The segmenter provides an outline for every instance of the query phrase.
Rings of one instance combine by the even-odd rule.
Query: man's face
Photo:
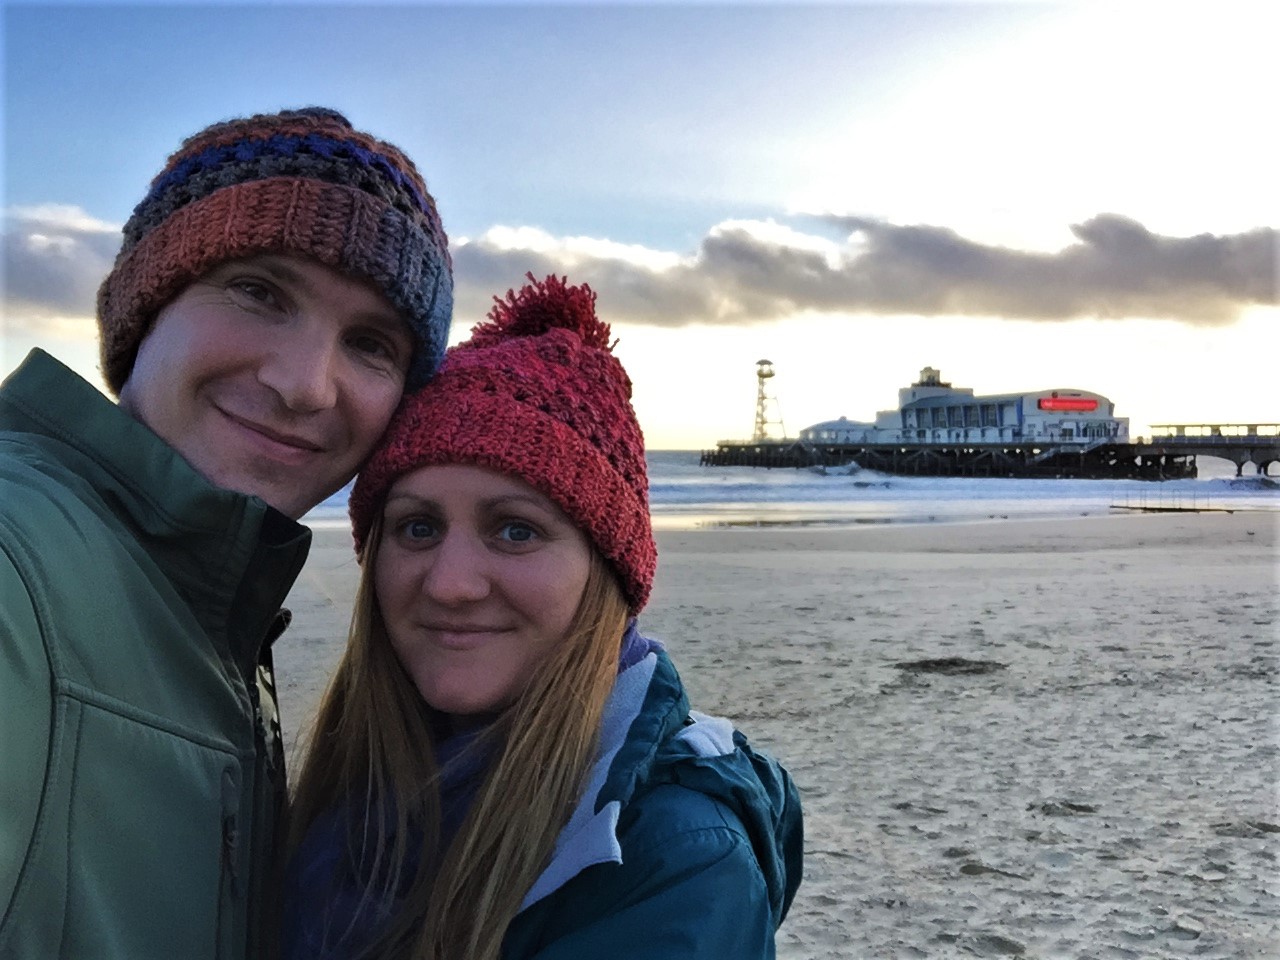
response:
[[[258,497],[295,519],[342,487],[355,473],[382,434],[401,396],[414,342],[407,324],[377,290],[317,262],[283,255],[260,255],[218,265],[165,306],[142,342],[132,371],[120,394],[120,405],[157,433],[213,484]]]

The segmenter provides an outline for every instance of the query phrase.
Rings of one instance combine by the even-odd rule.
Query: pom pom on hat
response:
[[[407,397],[353,488],[349,503],[357,551],[362,551],[373,519],[395,479],[419,467],[464,462],[518,477],[553,500],[585,533],[613,568],[633,614],[647,602],[656,568],[656,548],[651,531],[643,437],[630,402],[631,381],[610,348],[610,326],[596,318],[594,293],[587,285],[571,286],[553,275],[540,282],[529,274],[530,284],[496,301],[487,321],[475,326],[472,339],[449,349],[438,376],[417,393]]]
[[[518,293],[508,290],[505,300],[495,297],[495,306],[489,313],[490,322],[483,322],[472,328],[471,346],[491,346],[508,337],[536,336],[554,329],[566,329],[577,333],[586,346],[610,351],[610,326],[597,318],[595,310],[596,294],[586,285],[568,286],[565,279],[550,275],[543,281],[537,281],[531,273],[526,275],[530,281]]]

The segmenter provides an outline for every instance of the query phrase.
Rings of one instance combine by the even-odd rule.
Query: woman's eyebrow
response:
[[[384,503],[384,511],[394,505],[407,504],[416,507],[428,507],[435,508],[439,505],[433,500],[409,493],[401,493],[389,495]]]
[[[516,503],[527,504],[548,512],[549,506],[545,500],[532,494],[516,493],[499,495],[482,500],[481,505],[490,508],[499,507]]]
[[[477,505],[484,509],[493,509],[515,504],[526,504],[545,512],[553,512],[558,509],[535,494],[513,493],[501,494],[479,500]],[[411,493],[390,494],[385,502],[387,506],[399,502],[408,502],[413,504],[434,507],[439,506],[438,501],[430,497]]]

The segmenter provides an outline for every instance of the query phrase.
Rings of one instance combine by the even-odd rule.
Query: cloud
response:
[[[711,288],[699,279],[678,255],[636,246],[629,246],[586,238],[555,239],[540,231],[518,231],[495,227],[476,239],[454,245],[455,313],[460,320],[470,323],[487,313],[495,297],[520,284],[528,271],[540,278],[552,273],[568,275],[573,283],[588,283],[607,300],[608,318],[647,324],[680,325],[714,318],[717,312]]]
[[[765,322],[803,311],[889,315],[951,315],[1033,320],[1155,318],[1200,325],[1231,324],[1248,306],[1277,304],[1277,230],[1268,227],[1230,236],[1161,237],[1130,218],[1103,213],[1071,228],[1077,241],[1052,254],[983,245],[944,227],[895,225],[870,218],[829,216],[815,218],[822,227],[839,229],[846,238],[838,243],[771,222],[730,221],[713,228],[690,257],[604,245],[593,251],[583,239],[556,241],[544,234],[499,229],[460,244],[455,253],[460,318],[473,318],[486,311],[493,293],[501,293],[525,274],[563,273],[598,290],[609,318],[643,324],[736,323]]]
[[[1229,236],[1200,235],[1186,238],[1159,236],[1130,218],[1105,213],[1070,228],[1078,241],[1052,254],[981,245],[942,228],[897,226],[860,218],[824,218],[864,241],[866,250],[847,265],[845,292],[852,293],[871,310],[1058,320],[1090,317],[1113,319],[1132,317],[1163,318],[1197,324],[1219,324],[1234,321],[1246,306],[1277,304],[1276,274],[1277,230],[1266,228]]]
[[[4,268],[4,308],[7,322],[25,330],[55,334],[66,326],[67,318],[94,317],[97,288],[110,268],[120,244],[120,227],[92,218],[77,207],[46,204],[38,207],[13,207],[4,212],[3,256]]]
[[[587,237],[557,237],[532,227],[493,227],[478,237],[454,242],[457,316],[464,330],[490,310],[493,297],[520,283],[526,272],[566,274],[573,282],[587,282],[600,293],[602,314],[612,321],[664,326],[769,322],[806,311],[843,314],[976,316],[1041,321],[1087,318],[1161,318],[1194,325],[1229,325],[1249,306],[1277,304],[1277,229],[1263,228],[1232,235],[1160,236],[1128,217],[1104,213],[1071,228],[1075,241],[1055,252],[1031,251],[981,244],[942,226],[901,226],[872,218],[829,215],[805,218],[815,233],[770,221],[728,220],[712,228],[690,255]],[[59,318],[93,317],[97,287],[112,264],[119,242],[119,226],[100,222],[73,206],[14,207],[4,212],[5,318],[17,328],[52,333]]]

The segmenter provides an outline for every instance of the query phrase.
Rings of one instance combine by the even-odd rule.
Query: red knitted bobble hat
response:
[[[349,503],[357,552],[362,550],[372,522],[393,482],[408,471],[433,464],[470,463],[516,476],[551,498],[589,537],[614,568],[633,614],[645,606],[656,569],[656,548],[651,531],[643,437],[630,402],[631,381],[610,347],[610,327],[595,316],[596,294],[587,286],[570,286],[554,275],[539,283],[529,274],[530,283],[496,303],[487,321],[473,328],[471,339],[450,349],[437,376],[420,391],[406,398],[354,486]]]

